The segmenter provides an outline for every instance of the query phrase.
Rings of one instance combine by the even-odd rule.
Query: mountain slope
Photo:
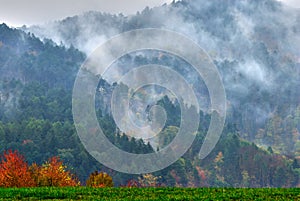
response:
[[[59,155],[79,176],[83,182],[89,173],[100,168],[110,173],[117,185],[125,185],[128,179],[137,179],[137,175],[121,174],[108,169],[97,162],[85,151],[78,138],[73,123],[71,111],[71,95],[73,83],[77,72],[85,57],[77,48],[88,53],[100,43],[115,34],[137,28],[156,27],[168,28],[185,34],[196,41],[209,53],[220,72],[225,86],[228,100],[227,122],[222,137],[214,151],[203,161],[196,158],[211,116],[202,112],[202,119],[197,138],[192,148],[172,166],[153,174],[161,177],[160,183],[165,185],[192,186],[248,186],[252,187],[281,186],[298,186],[299,165],[295,158],[300,155],[299,131],[300,127],[299,60],[299,11],[289,10],[273,0],[253,1],[209,1],[199,0],[191,1],[185,0],[152,9],[147,9],[133,16],[117,16],[92,12],[79,16],[72,17],[43,26],[22,28],[40,37],[46,37],[56,41],[58,45],[47,39],[43,41],[32,35],[19,30],[9,28],[4,24],[0,25],[0,144],[1,150],[17,149],[24,153],[29,162],[42,162],[52,155]],[[137,139],[129,138],[117,129],[108,109],[102,106],[106,104],[114,85],[105,81],[98,87],[104,87],[105,96],[98,93],[99,97],[104,97],[100,102],[97,114],[108,138],[119,147],[129,152],[138,153],[146,153],[154,151],[151,145]],[[162,64],[174,65],[184,75],[192,74],[186,64],[171,56],[155,52],[139,52],[124,56],[119,63],[115,64],[120,70],[120,74],[124,73],[124,68],[146,64],[156,61]],[[167,99],[164,105],[171,117],[164,132],[170,138],[162,139],[163,143],[169,142],[177,129],[179,116],[177,106]],[[203,94],[207,94],[195,77],[191,76],[191,81]],[[263,149],[242,139],[258,143]],[[279,155],[284,152],[287,156]]]
[[[296,9],[288,8],[274,0],[265,0],[261,1],[255,0],[226,0],[221,3],[217,0],[208,1],[200,0],[183,0],[151,9],[147,8],[135,15],[129,16],[104,14],[96,12],[89,12],[82,15],[68,18],[41,26],[23,27],[27,31],[35,33],[41,38],[46,37],[68,46],[73,45],[88,54],[101,43],[116,34],[133,29],[153,27],[170,29],[184,34],[197,42],[212,57],[220,72],[226,89],[228,104],[228,113],[227,120],[237,125],[242,137],[265,146],[272,146],[281,152],[291,154],[299,151],[299,123],[300,92],[299,88],[300,78],[300,11]],[[276,129],[275,120],[281,129]]]

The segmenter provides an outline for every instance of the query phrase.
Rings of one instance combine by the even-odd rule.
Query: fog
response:
[[[25,1],[15,0],[0,0],[0,23],[4,22],[11,26],[19,27],[23,25],[28,25],[41,24],[55,20],[59,20],[71,16],[81,14],[91,10],[117,14],[122,13],[126,15],[134,14],[138,11],[143,9],[147,6],[152,7],[163,5],[162,4],[171,2],[171,0],[112,0],[108,1],[104,0],[79,0],[75,1],[69,0],[51,0],[53,1],[45,0],[41,1],[37,0],[29,0]]]
[[[299,103],[300,61],[300,13],[298,9],[274,0],[229,0],[224,0],[220,5],[219,0],[206,1],[202,0],[184,0],[151,9],[147,8],[134,15],[127,16],[122,14],[114,15],[97,12],[87,12],[81,15],[67,18],[61,21],[51,22],[43,25],[27,27],[23,27],[24,30],[42,38],[50,38],[58,44],[75,47],[89,55],[93,50],[110,38],[125,31],[142,28],[162,28],[172,30],[184,35],[194,41],[207,52],[219,70],[227,93],[228,109],[228,121],[243,125],[257,125],[251,128],[240,128],[247,135],[255,135],[258,129],[279,110],[278,109],[288,101],[288,106],[280,112],[286,113],[295,109]],[[191,83],[199,89],[198,81],[193,72],[183,64],[177,64],[184,75],[189,77]],[[119,71],[112,73],[118,77],[124,73],[124,68],[128,66],[126,62]],[[147,54],[141,55],[147,58]],[[199,91],[198,100],[204,97],[199,97]]]

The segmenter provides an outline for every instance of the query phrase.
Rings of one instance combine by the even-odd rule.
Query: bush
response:
[[[113,183],[112,179],[107,173],[103,173],[103,172],[98,173],[98,171],[96,171],[91,174],[86,182],[86,185],[89,187],[113,187]]]
[[[159,186],[158,181],[159,177],[157,177],[151,174],[146,174],[142,175],[142,176],[138,178],[138,183],[139,183],[141,187],[159,187],[160,185]]]

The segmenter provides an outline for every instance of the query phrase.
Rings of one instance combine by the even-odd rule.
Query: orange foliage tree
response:
[[[31,169],[33,173],[33,177],[34,177],[36,181],[38,186],[54,186],[59,187],[72,186],[76,186],[80,185],[80,183],[70,172],[66,170],[66,167],[61,160],[57,157],[52,157],[44,164],[40,167],[34,164],[33,164]]]
[[[24,187],[47,186],[55,186],[59,187],[72,186],[76,186],[80,185],[79,181],[68,171],[67,172],[66,167],[63,163],[58,157],[53,157],[49,159],[46,163],[41,166],[34,164],[29,167],[23,156],[16,151],[9,150],[3,154],[1,163],[0,164],[0,187]]]
[[[18,153],[17,151],[12,152],[14,151],[9,150],[9,151],[3,153],[2,160],[0,166],[0,186],[3,187],[32,187],[37,185],[31,175],[28,165],[25,161],[23,156]]]

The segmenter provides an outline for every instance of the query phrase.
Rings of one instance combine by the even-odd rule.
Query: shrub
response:
[[[86,185],[89,187],[113,187],[113,182],[111,177],[106,173],[96,171],[92,173],[91,173],[87,181],[86,180]]]
[[[161,177],[157,177],[151,174],[146,174],[142,175],[142,176],[138,178],[138,183],[139,183],[141,187],[156,187],[161,186],[158,183],[158,179]]]
[[[133,179],[132,179],[128,181],[125,187],[124,185],[123,187],[134,188],[141,187],[140,183],[137,181]]]

